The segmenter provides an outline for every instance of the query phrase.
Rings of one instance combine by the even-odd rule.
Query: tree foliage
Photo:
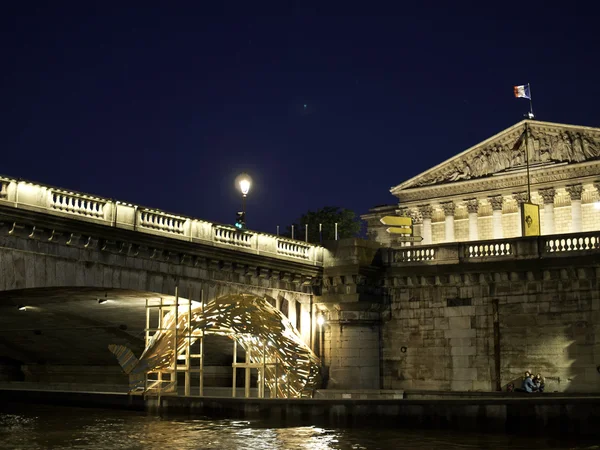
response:
[[[335,223],[338,223],[338,239],[350,238],[355,237],[361,232],[361,221],[356,215],[354,211],[344,208],[327,206],[315,211],[309,211],[301,215],[294,223],[294,238],[300,240],[305,240],[305,228],[308,224],[308,242],[318,244],[321,240],[335,240]],[[291,238],[291,226],[288,226],[286,232],[282,234]],[[321,233],[319,230],[319,225],[321,225]]]

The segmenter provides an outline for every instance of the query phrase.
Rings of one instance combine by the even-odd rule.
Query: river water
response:
[[[143,412],[34,405],[24,405],[0,403],[0,450],[21,449],[26,450],[49,449],[156,449],[163,450],[212,449],[216,450],[247,449],[257,450],[296,449],[322,450],[329,449],[446,449],[532,449],[597,448],[594,442],[561,441],[549,438],[530,437],[429,430],[370,428],[337,429],[311,426],[297,427],[279,427],[267,426],[258,421],[215,420],[207,418],[168,418]]]

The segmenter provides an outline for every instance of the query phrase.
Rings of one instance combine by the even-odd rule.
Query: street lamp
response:
[[[242,173],[236,177],[235,183],[237,187],[238,187],[242,194],[242,211],[238,215],[236,222],[236,227],[242,229],[246,228],[245,214],[246,198],[252,184],[252,180],[250,176],[246,173]]]

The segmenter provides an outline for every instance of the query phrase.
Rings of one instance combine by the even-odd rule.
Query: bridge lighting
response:
[[[235,183],[239,189],[242,194],[242,211],[237,213],[238,215],[235,226],[240,229],[246,229],[245,220],[245,214],[246,198],[248,194],[252,184],[252,180],[250,176],[246,173],[242,173],[236,177]]]
[[[27,307],[24,305],[18,305],[18,310],[21,311],[26,311]]]

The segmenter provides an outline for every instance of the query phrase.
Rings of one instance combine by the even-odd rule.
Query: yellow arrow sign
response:
[[[381,223],[385,225],[404,227],[412,227],[412,218],[408,217],[394,216],[385,216],[380,219]]]
[[[412,232],[412,228],[404,228],[394,227],[390,227],[386,229],[387,232],[393,234],[411,234]]]

